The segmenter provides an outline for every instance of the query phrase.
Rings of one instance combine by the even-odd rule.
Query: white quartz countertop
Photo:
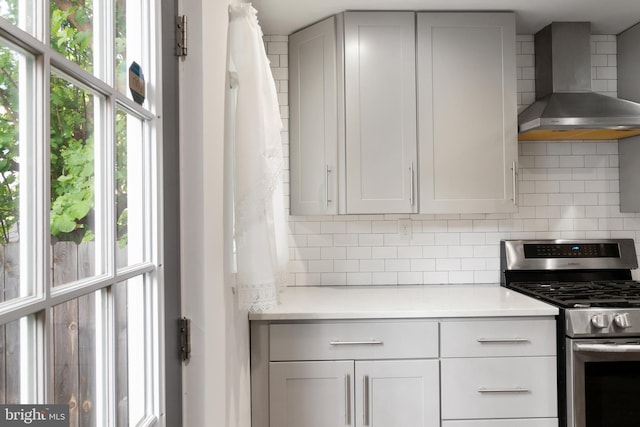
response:
[[[485,317],[532,316],[552,316],[558,314],[558,308],[495,284],[485,285],[430,285],[420,286],[316,287],[287,287],[280,293],[280,303],[276,308],[262,312],[249,314],[249,320],[291,320],[413,318]]]

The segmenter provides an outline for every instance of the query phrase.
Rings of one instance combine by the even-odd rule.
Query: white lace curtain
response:
[[[228,49],[229,92],[230,100],[227,104],[226,118],[234,160],[233,171],[234,235],[236,255],[236,283],[241,307],[254,312],[274,307],[277,303],[279,278],[283,277],[288,254],[282,176],[284,165],[281,135],[282,125],[275,85],[266,54],[255,10],[250,3],[230,4],[229,11]]]

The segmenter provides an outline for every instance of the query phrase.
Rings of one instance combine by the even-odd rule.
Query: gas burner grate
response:
[[[640,307],[640,282],[624,280],[622,281],[585,281],[575,282],[561,281],[539,282],[521,282],[511,283],[509,287],[539,299],[567,308],[606,307]]]

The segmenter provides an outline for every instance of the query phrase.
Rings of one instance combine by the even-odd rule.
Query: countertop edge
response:
[[[293,288],[284,292],[281,304],[271,310],[259,312],[248,312],[249,321],[357,320],[394,319],[436,319],[459,318],[504,317],[549,317],[558,315],[559,308],[496,285],[440,285],[432,288],[421,286],[398,288],[380,288],[356,289],[317,287]]]

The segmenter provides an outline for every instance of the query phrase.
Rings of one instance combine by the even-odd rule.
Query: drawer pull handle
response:
[[[517,387],[513,388],[487,388],[481,387],[483,388],[477,389],[478,393],[530,393],[531,391],[530,389],[526,388]]]
[[[362,345],[382,345],[384,341],[378,340],[369,340],[367,341],[332,341],[331,340],[330,345],[335,346],[341,346]]]
[[[499,343],[529,343],[530,341],[529,339],[523,338],[506,338],[502,339],[498,338],[492,339],[494,338],[488,339],[490,338],[478,338],[477,341],[478,342],[482,344]]]

